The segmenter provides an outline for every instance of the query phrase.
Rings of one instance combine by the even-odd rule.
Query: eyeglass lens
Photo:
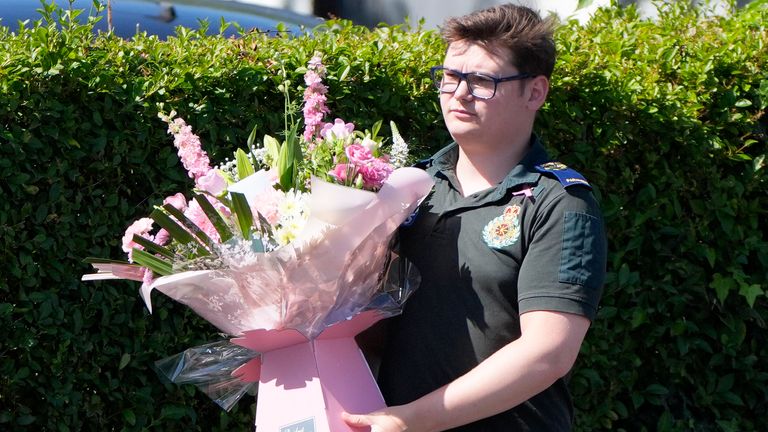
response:
[[[496,84],[492,78],[475,73],[469,73],[465,75],[471,94],[480,98],[489,98],[494,96]],[[441,92],[450,93],[456,91],[462,79],[462,76],[450,70],[442,69],[436,69],[434,72],[434,80],[437,87]]]

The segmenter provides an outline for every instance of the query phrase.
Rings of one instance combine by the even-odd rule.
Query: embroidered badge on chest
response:
[[[519,240],[520,234],[520,226],[519,215],[522,208],[518,205],[512,205],[506,207],[501,215],[491,220],[484,228],[482,233],[483,239],[489,247],[498,249],[512,245]]]

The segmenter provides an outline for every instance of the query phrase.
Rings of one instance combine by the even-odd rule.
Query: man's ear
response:
[[[549,81],[545,75],[539,75],[530,79],[529,80],[528,89],[527,96],[528,94],[527,106],[530,110],[537,111],[543,106],[549,91]]]

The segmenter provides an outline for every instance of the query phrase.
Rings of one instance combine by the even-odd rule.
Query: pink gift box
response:
[[[376,311],[365,311],[348,320],[337,323],[327,328],[316,339],[310,340],[294,329],[245,331],[243,337],[232,339],[234,343],[259,352],[261,356],[241,366],[232,373],[247,382],[259,380],[259,385],[255,425],[258,432],[343,432],[359,430],[347,426],[341,418],[341,412],[365,413],[386,407],[385,403],[367,363],[354,338],[359,333],[381,319],[382,315]]]

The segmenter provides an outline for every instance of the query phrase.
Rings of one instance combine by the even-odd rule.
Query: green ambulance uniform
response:
[[[529,152],[498,186],[464,197],[456,187],[455,168],[459,147],[454,143],[435,154],[427,171],[436,180],[434,190],[421,205],[417,214],[400,229],[400,252],[414,263],[421,273],[422,283],[406,303],[403,313],[388,322],[388,340],[379,375],[379,385],[389,406],[410,402],[452,381],[521,335],[519,315],[527,311],[546,310],[578,314],[594,320],[602,288],[606,263],[606,242],[600,210],[587,182],[576,172],[556,163],[549,163],[547,153],[534,135]],[[548,389],[514,409],[454,430],[467,431],[566,431],[571,429],[573,410],[565,379],[560,379]]]

